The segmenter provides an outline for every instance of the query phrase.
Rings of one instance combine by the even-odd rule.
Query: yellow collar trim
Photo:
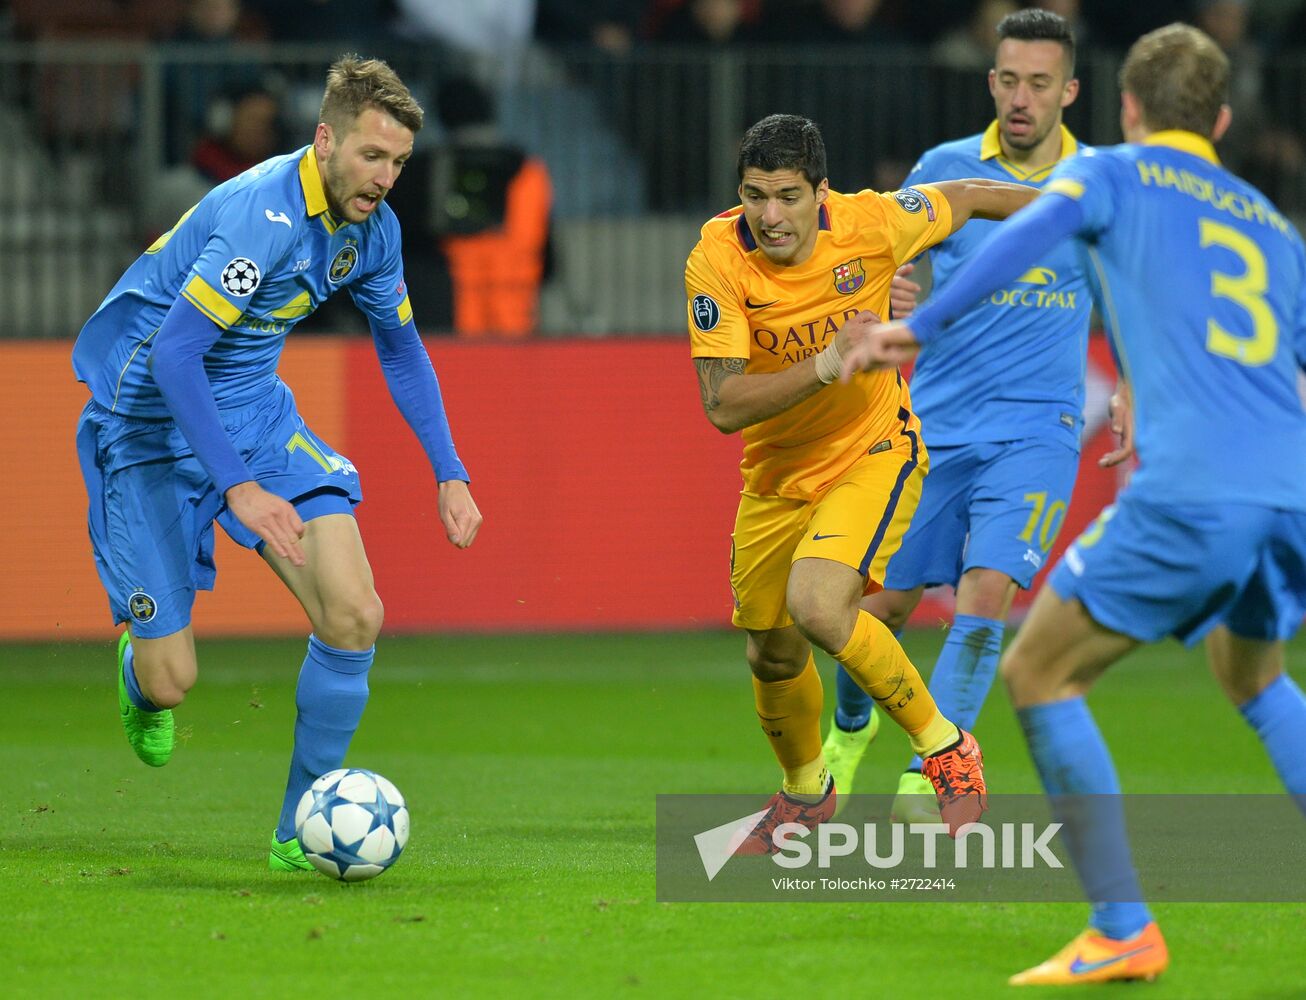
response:
[[[1142,140],[1142,145],[1160,145],[1186,152],[1199,157],[1218,166],[1220,161],[1213,145],[1210,140],[1196,133],[1184,130],[1163,130],[1152,133]]]
[[[330,213],[314,147],[309,145],[299,163],[298,170],[304,195],[306,210],[310,217],[322,216],[324,225],[331,234],[341,225]]]
[[[980,160],[988,160],[996,157],[1001,158],[1003,166],[1015,175],[1027,179],[1032,179],[1042,173],[1050,171],[1051,165],[1032,172],[1027,172],[1004,156],[1001,145],[998,120],[994,119],[981,138]],[[1057,162],[1076,155],[1079,150],[1079,142],[1063,123],[1060,127],[1061,135],[1061,147]]]

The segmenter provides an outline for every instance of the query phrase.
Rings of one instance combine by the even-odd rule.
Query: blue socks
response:
[[[1263,744],[1288,793],[1293,796],[1299,808],[1306,813],[1306,699],[1300,689],[1287,674],[1282,674],[1256,696],[1238,708]]]
[[[308,651],[299,676],[296,694],[297,716],[294,737],[294,746],[285,796],[276,832],[278,841],[286,842],[295,836],[294,817],[300,798],[316,778],[341,766],[353,735],[357,728],[368,698],[367,675],[374,659],[374,648],[364,651],[349,651],[332,648],[311,634],[308,644]]]
[[[1052,804],[1055,819],[1065,824],[1061,833],[1094,911],[1090,924],[1106,937],[1123,940],[1140,932],[1153,918],[1143,902],[1128,844],[1119,783],[1109,751],[1082,697],[1023,708],[1017,712],[1033,759]]]
[[[156,713],[162,710],[143,695],[134,671],[134,651],[129,642],[124,651],[122,670],[128,698],[135,707],[147,712]]]
[[[1003,622],[969,615],[956,615],[928,683],[929,690],[943,716],[962,729],[971,731],[996,676],[1005,626]],[[913,756],[907,770],[920,770],[922,763],[920,756]]]

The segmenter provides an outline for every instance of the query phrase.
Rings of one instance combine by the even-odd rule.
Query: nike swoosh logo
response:
[[[780,300],[772,300],[768,302],[758,303],[754,303],[750,298],[746,297],[745,302],[746,307],[750,309],[759,309],[776,304]]]
[[[1083,962],[1077,955],[1068,969],[1072,975],[1086,974],[1106,967],[1142,953],[1153,947],[1149,944],[1121,954],[1093,962]]]
[[[265,216],[270,222],[279,223],[283,223],[289,228],[293,228],[290,218],[283,212],[274,214],[271,209],[265,209]]]
[[[843,534],[821,534],[818,532],[812,536],[812,541],[818,541],[834,538],[848,537]]]

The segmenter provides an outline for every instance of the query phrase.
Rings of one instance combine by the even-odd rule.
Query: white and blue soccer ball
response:
[[[364,769],[350,768],[334,770],[318,778],[302,796],[296,811],[295,821],[298,840],[309,861],[321,872],[333,878],[348,882],[362,881],[379,875],[397,860],[405,846],[409,835],[409,814],[403,797],[394,784],[378,774]]]

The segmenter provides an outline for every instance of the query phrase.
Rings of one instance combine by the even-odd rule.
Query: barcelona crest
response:
[[[832,268],[835,287],[840,294],[853,294],[863,286],[865,275],[861,258],[857,258]]]

